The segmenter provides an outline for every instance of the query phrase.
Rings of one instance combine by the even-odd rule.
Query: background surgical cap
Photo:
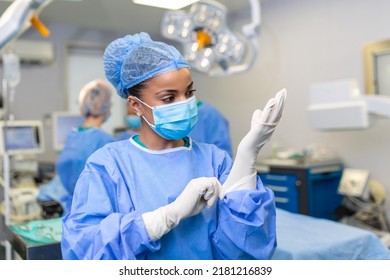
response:
[[[94,116],[98,116],[105,113],[109,111],[111,106],[111,97],[114,90],[110,84],[110,83],[104,80],[95,80],[86,84],[81,90],[79,96],[79,103],[80,111],[83,116],[87,116],[91,115]]]
[[[107,79],[113,84],[116,89],[118,94],[123,98],[127,98],[129,94],[128,89],[140,83],[161,73],[182,68],[189,68],[187,62],[177,49],[162,42],[153,41],[147,33],[142,32],[134,35],[128,35],[122,38],[117,39],[109,44],[106,49],[103,56],[104,71]]]

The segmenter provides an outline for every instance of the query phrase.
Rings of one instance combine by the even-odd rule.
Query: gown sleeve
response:
[[[214,255],[216,259],[259,259],[266,260],[271,258],[276,248],[277,243],[276,234],[276,211],[273,191],[264,186],[259,176],[257,176],[257,185],[256,190],[240,190],[227,193],[223,199],[219,201],[218,210],[218,222],[216,230],[211,238],[214,245]]]
[[[147,233],[140,213],[134,210],[134,205],[131,200],[131,197],[125,197],[129,210],[125,213],[118,211],[119,200],[117,196],[117,187],[122,183],[119,179],[115,183],[115,176],[110,176],[104,165],[89,161],[86,166],[77,183],[72,204],[72,211],[63,218],[63,235],[61,246],[63,259],[143,259],[143,255],[147,252],[151,251],[155,251],[159,249],[160,243],[151,241]],[[110,160],[103,157],[101,162]]]

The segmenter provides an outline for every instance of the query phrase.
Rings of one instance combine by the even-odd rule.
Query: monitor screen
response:
[[[63,149],[67,136],[72,129],[80,127],[85,121],[85,117],[79,114],[67,112],[56,112],[52,114],[53,120],[53,150],[59,151]]]
[[[29,154],[40,153],[44,151],[42,121],[8,121],[6,122],[1,122],[0,124],[1,130],[0,128],[1,139],[0,150],[2,154],[6,152],[11,155],[20,154]]]

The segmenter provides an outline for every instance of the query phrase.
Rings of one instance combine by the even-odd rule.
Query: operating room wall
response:
[[[258,58],[253,68],[246,73],[226,78],[210,78],[198,74],[194,75],[198,94],[221,110],[229,118],[234,148],[249,129],[252,112],[256,109],[263,107],[269,98],[282,88],[287,88],[288,96],[284,114],[270,142],[261,150],[259,158],[271,157],[271,146],[277,146],[301,150],[313,145],[325,147],[339,156],[347,168],[369,169],[371,177],[382,183],[387,191],[387,216],[390,217],[390,119],[377,120],[374,126],[365,130],[357,130],[324,132],[312,130],[309,126],[309,121],[306,109],[309,103],[309,88],[312,83],[353,78],[358,80],[362,93],[364,93],[363,44],[390,38],[390,18],[388,14],[390,7],[390,0],[328,0],[324,1],[302,0],[266,0],[262,2],[262,21],[259,42]],[[249,21],[249,10],[236,15],[237,26]]]

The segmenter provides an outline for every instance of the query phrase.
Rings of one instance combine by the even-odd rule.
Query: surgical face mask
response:
[[[192,129],[195,125],[198,119],[197,110],[196,98],[194,96],[186,100],[165,105],[156,106],[152,107],[137,98],[140,102],[151,109],[152,109],[154,121],[154,125],[148,122],[144,116],[141,116],[155,132],[162,137],[168,140],[177,140],[187,136]]]
[[[126,116],[126,120],[125,120],[128,127],[130,127],[132,129],[139,129],[141,125],[141,118],[137,115],[128,115],[130,116]]]

